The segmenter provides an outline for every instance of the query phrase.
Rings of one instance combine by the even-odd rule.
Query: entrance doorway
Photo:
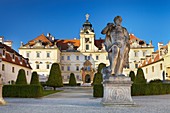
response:
[[[90,75],[88,73],[85,77],[85,83],[90,83],[91,81]]]

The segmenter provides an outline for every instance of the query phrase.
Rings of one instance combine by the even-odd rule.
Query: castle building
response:
[[[105,63],[107,67],[108,66],[109,66],[108,54],[105,49],[104,43],[104,39],[96,39],[94,30],[91,23],[89,21],[89,16],[87,13],[86,18],[86,19],[80,31],[80,35],[78,40],[77,38],[66,40],[68,39],[60,39],[56,40],[53,36],[48,33],[46,37],[44,34],[43,34],[25,44],[22,43],[20,48],[19,49],[19,53],[23,55],[24,57],[29,58],[30,65],[31,65],[33,69],[32,71],[37,71],[40,76],[47,76],[48,78],[50,68],[52,63],[56,62],[60,64],[64,83],[68,83],[70,75],[70,73],[74,73],[78,82],[81,83],[92,83],[94,76],[94,75],[97,71],[97,68],[100,63]],[[129,66],[124,69],[124,75],[128,75],[130,70],[136,71],[142,58],[146,58],[144,56],[151,55],[154,50],[152,43],[148,44],[144,41],[136,37],[132,34],[130,34],[130,40],[131,48],[129,54]]]
[[[24,69],[26,74],[27,82],[28,83],[30,83],[31,75],[31,71],[32,69],[29,63],[29,60],[26,58],[25,58],[13,49],[12,48],[12,41],[4,41],[4,37],[2,36],[0,36],[0,74],[4,85],[5,84],[11,84],[15,83],[16,80],[18,75],[18,71],[21,69]]]
[[[146,59],[141,59],[141,62],[139,64],[139,68],[140,66],[143,70],[145,77],[149,83],[150,80],[159,79],[165,81],[165,80],[169,80],[170,78],[170,62],[169,64],[170,58],[170,51],[167,50],[170,50],[170,41],[167,45],[163,45],[163,43],[158,43],[158,50],[156,52],[152,52],[152,54],[150,55],[148,55],[144,58]]]

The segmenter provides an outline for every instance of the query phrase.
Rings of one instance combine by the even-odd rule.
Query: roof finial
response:
[[[86,21],[88,21],[90,15],[88,14],[84,15],[86,16]]]

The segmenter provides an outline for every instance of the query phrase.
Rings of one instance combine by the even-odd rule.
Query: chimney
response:
[[[12,41],[11,41],[7,40],[9,41],[4,41],[4,44],[12,48]]]
[[[0,42],[3,43],[4,43],[4,36],[0,36]]]

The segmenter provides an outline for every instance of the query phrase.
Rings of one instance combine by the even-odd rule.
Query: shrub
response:
[[[24,69],[20,69],[18,73],[17,80],[16,79],[16,84],[27,84],[26,75],[25,74],[25,70]]]
[[[75,77],[74,73],[71,73],[70,76],[69,82],[69,86],[77,86],[76,78]]]
[[[129,77],[132,79],[130,80],[134,82],[135,78],[135,74],[134,71],[130,71]]]
[[[43,91],[42,86],[38,85],[23,85],[20,84],[16,85],[4,85],[3,88],[3,96],[6,97],[13,97],[28,98],[33,98],[42,97],[43,95]]]
[[[157,95],[166,94],[170,94],[170,84],[163,84],[157,83],[153,83],[151,84],[133,84],[131,90],[132,88],[132,94],[133,96],[144,95]]]
[[[153,79],[155,80],[152,80],[148,83],[164,83],[159,79]]]
[[[144,76],[143,70],[140,68],[138,68],[136,77],[135,78],[134,83],[146,83],[146,80]]]
[[[103,82],[103,77],[101,73],[95,73],[93,81],[93,85],[100,84]]]
[[[54,91],[56,87],[62,87],[63,85],[61,73],[60,67],[58,63],[53,63],[51,68],[50,71],[49,77],[47,81],[47,85],[54,88]]]
[[[105,66],[106,68],[106,64],[102,63],[101,62],[98,66],[98,70],[97,73],[101,73],[101,71]]]
[[[93,97],[103,97],[103,85],[101,84],[96,84],[98,85],[94,85],[93,88]]]
[[[35,84],[40,85],[39,78],[39,77],[36,71],[35,70],[32,74],[32,76],[30,84]]]

